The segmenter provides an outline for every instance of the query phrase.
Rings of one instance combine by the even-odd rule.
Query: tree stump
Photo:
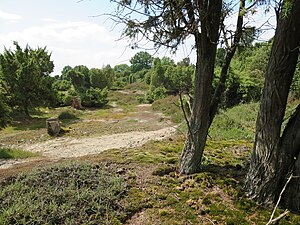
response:
[[[58,118],[49,118],[51,119],[47,119],[46,122],[47,133],[51,136],[58,136],[59,132],[60,134],[61,127],[60,122]]]
[[[81,110],[83,108],[81,104],[81,99],[78,97],[74,97],[72,101],[72,107],[76,109]]]

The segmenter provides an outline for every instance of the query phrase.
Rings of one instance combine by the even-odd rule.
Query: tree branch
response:
[[[186,123],[188,127],[188,130],[192,140],[192,142],[194,142],[193,140],[193,136],[191,128],[189,122],[189,118],[188,120],[186,112],[184,108],[182,96],[181,92],[179,92],[180,102],[181,107]]]
[[[232,46],[228,47],[226,54],[224,64],[223,62],[219,83],[216,89],[211,103],[210,116],[210,123],[211,125],[213,119],[217,112],[221,98],[221,97],[224,92],[226,87],[225,85],[227,78],[229,66],[232,59],[239,44],[240,40],[242,36],[243,22],[244,15],[243,11],[245,6],[245,0],[240,0],[239,12],[237,20],[236,30],[234,35],[233,42]],[[228,45],[227,40],[226,43]]]
[[[273,218],[275,214],[277,208],[279,204],[283,194],[287,186],[293,177],[293,174],[291,174],[288,179],[281,191],[280,194],[278,198],[278,200],[274,208],[270,218],[267,224],[265,225],[270,225],[276,222],[282,218],[290,212],[287,210],[283,211],[285,212],[281,214],[281,215],[274,219]]]

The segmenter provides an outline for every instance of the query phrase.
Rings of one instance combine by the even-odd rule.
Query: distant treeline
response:
[[[147,84],[149,88],[144,97],[139,99],[140,102],[150,103],[167,95],[188,94],[193,97],[193,84],[195,67],[188,57],[177,63],[169,57],[155,58],[145,51],[138,52],[130,60],[130,65],[122,64],[112,67],[108,65],[101,68],[89,68],[83,65],[73,67],[65,66],[60,75],[50,76],[53,71],[54,64],[51,60],[51,54],[44,48],[33,49],[27,45],[23,50],[15,41],[15,50],[7,49],[0,55],[0,126],[4,127],[9,121],[12,113],[21,112],[29,116],[30,110],[40,107],[58,107],[71,105],[73,98],[80,98],[83,107],[101,107],[108,103],[107,97],[109,89],[121,89],[129,84],[137,82]],[[228,75],[226,90],[223,96],[221,105],[225,108],[242,103],[259,101],[264,81],[264,76],[270,53],[271,46],[271,42],[257,43],[249,47],[240,48],[232,61]],[[226,52],[222,47],[217,50],[217,57],[213,84],[214,89],[218,82],[222,62]],[[298,63],[294,80],[290,91],[296,99],[300,96],[300,64]]]

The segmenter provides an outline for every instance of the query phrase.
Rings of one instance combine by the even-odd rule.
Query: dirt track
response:
[[[26,146],[22,146],[22,149],[33,152],[39,152],[44,156],[56,159],[58,158],[62,158],[79,157],[92,154],[97,154],[101,152],[109,149],[124,148],[130,148],[140,146],[144,144],[150,140],[160,140],[164,138],[168,137],[175,133],[176,128],[172,127],[169,127],[154,131],[136,132],[131,132],[108,135],[106,135],[99,137],[83,138],[79,139],[71,138],[59,138],[40,143],[35,144]]]

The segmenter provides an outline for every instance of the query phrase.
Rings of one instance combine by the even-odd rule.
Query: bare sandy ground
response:
[[[97,154],[109,149],[127,148],[131,148],[143,145],[150,140],[161,140],[174,134],[177,128],[172,127],[168,127],[159,130],[153,131],[135,132],[131,132],[108,135],[98,137],[84,138],[79,139],[71,138],[59,138],[47,141],[43,143],[39,143],[27,146],[20,146],[25,150],[33,152],[39,152],[43,156],[55,159],[60,158],[80,157],[86,155]]]
[[[161,140],[169,137],[176,133],[176,127],[167,127],[156,131],[132,132],[122,133],[102,136],[98,137],[82,138],[81,139],[71,138],[58,137],[58,138],[39,143],[33,144],[20,145],[19,148],[32,152],[36,152],[40,153],[42,157],[53,159],[57,159],[79,157],[87,155],[97,154],[109,149],[128,148],[132,148],[140,146],[151,140]],[[0,169],[4,169],[9,168],[17,164],[27,162],[34,159],[27,159],[23,160],[0,160]]]
[[[32,152],[40,153],[40,157],[20,160],[0,160],[0,169],[5,169],[13,167],[15,165],[41,159],[39,158],[44,158],[52,160],[57,160],[67,158],[79,157],[89,155],[98,154],[106,150],[124,148],[132,148],[144,145],[147,142],[151,140],[161,140],[169,137],[176,133],[177,127],[163,122],[156,122],[159,120],[160,114],[151,112],[150,105],[138,105],[136,115],[133,117],[138,120],[140,125],[149,123],[157,126],[156,130],[147,131],[145,130],[120,133],[97,136],[75,138],[77,137],[64,137],[64,136],[40,142],[18,144],[14,147]]]

